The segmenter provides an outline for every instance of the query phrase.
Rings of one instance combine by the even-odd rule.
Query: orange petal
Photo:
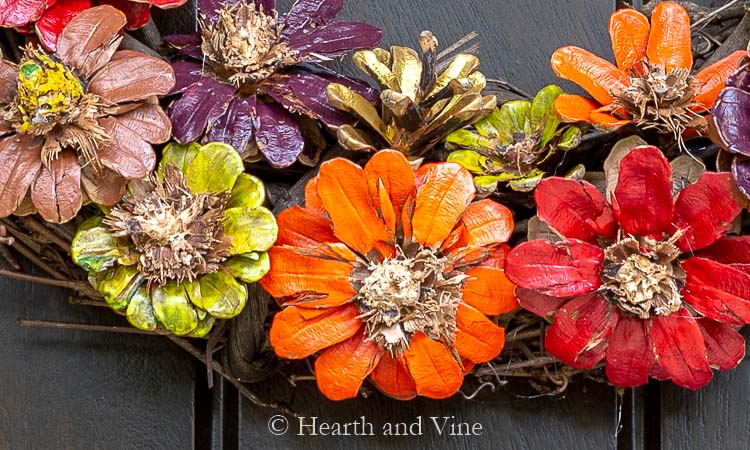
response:
[[[628,120],[623,120],[619,119],[608,113],[604,112],[597,111],[593,111],[590,115],[590,122],[597,128],[607,131],[613,131],[632,122]]]
[[[334,235],[351,248],[363,255],[368,255],[376,246],[383,248],[383,244],[392,240],[383,222],[378,216],[368,191],[367,179],[363,170],[355,164],[342,158],[336,158],[326,162],[321,166],[317,188],[318,195],[333,224]]]
[[[467,247],[479,247],[507,242],[512,233],[514,224],[512,212],[505,206],[489,199],[485,199],[472,203],[467,207],[454,232],[460,234],[455,242],[449,245],[454,248]]]
[[[324,351],[315,362],[315,369],[316,381],[319,389],[329,400],[342,400],[356,397],[364,379],[375,369],[383,353],[382,349],[373,341],[364,340],[364,332],[360,331],[355,336]]]
[[[630,8],[623,8],[614,12],[611,16],[609,22],[609,33],[611,38],[614,55],[618,68],[624,71],[628,70],[646,56],[646,51],[649,39],[649,35],[650,27],[649,22],[645,15],[634,9]]]
[[[300,359],[309,356],[318,351],[343,341],[355,335],[361,327],[361,320],[357,318],[359,311],[355,305],[347,305],[339,308],[323,309],[318,310],[291,306],[284,309],[275,315],[272,324],[269,334],[271,344],[278,356],[289,359]]]
[[[323,206],[317,193],[317,188],[319,177],[315,176],[306,183],[305,190],[305,208],[313,211],[325,213]]]
[[[629,83],[629,76],[609,62],[579,47],[569,46],[557,49],[553,54],[551,61],[552,67],[556,74],[560,77],[574,82],[584,89],[601,104],[607,105],[612,103],[613,99],[610,92],[624,89]]]
[[[696,94],[695,101],[710,109],[713,105],[720,92],[724,88],[728,77],[738,68],[739,62],[743,57],[747,55],[747,51],[743,50],[739,50],[703,69],[695,75],[696,80],[700,82],[701,86],[697,89]]]
[[[374,199],[376,208],[380,208],[379,194],[378,190],[379,182],[382,182],[390,198],[396,217],[398,217],[403,209],[406,200],[414,191],[414,171],[402,153],[394,150],[384,150],[375,154],[365,166],[364,170],[367,177],[368,186],[371,197]]]
[[[417,333],[412,338],[407,349],[404,354],[410,375],[413,377],[418,394],[429,398],[442,399],[454,395],[461,387],[463,380],[463,371],[459,363],[448,348],[443,344],[432,340],[422,333]]]
[[[464,374],[467,374],[471,372],[475,366],[475,363],[467,359],[463,359],[465,360],[462,360],[463,370]]]
[[[386,351],[381,358],[380,362],[370,376],[371,382],[383,393],[393,398],[400,400],[409,400],[417,396],[416,387],[414,381],[404,366],[402,362],[392,357]]]
[[[294,301],[302,306],[317,307],[338,305],[348,301],[356,296],[356,292],[350,283],[350,274],[354,268],[347,262],[334,259],[319,251],[304,248],[276,245],[269,250],[271,268],[269,272],[261,281],[261,286],[274,298],[294,297]]]
[[[456,325],[455,348],[461,356],[477,363],[487,362],[498,356],[504,346],[505,338],[504,328],[498,326],[477,310],[467,305],[459,305],[456,314]]]
[[[428,246],[436,246],[442,243],[450,234],[460,217],[474,197],[475,189],[472,176],[466,169],[455,163],[441,163],[422,166],[417,172],[417,176],[424,177],[424,183],[418,188],[414,213],[411,220],[413,237],[418,243]]]
[[[515,286],[505,275],[502,269],[491,267],[480,266],[471,269],[465,273],[471,278],[467,280],[462,291],[462,298],[463,302],[477,309],[487,315],[496,315],[511,311],[518,307],[518,301],[515,295]]]
[[[395,235],[396,225],[397,225],[396,212],[394,206],[382,181],[383,180],[379,180],[377,190],[378,206],[377,206],[380,211],[383,220],[389,233]]]
[[[570,94],[562,94],[555,100],[553,105],[556,112],[563,122],[577,122],[579,121],[590,122],[590,114],[595,110],[600,107],[595,101],[589,98],[578,95]]]
[[[659,2],[651,14],[651,30],[647,48],[647,55],[650,63],[665,69],[667,73],[675,69],[691,69],[693,63],[691,45],[690,19],[686,10],[676,2]]]
[[[289,245],[301,247],[312,247],[321,248],[325,247],[323,243],[338,241],[333,234],[331,227],[331,222],[324,216],[307,209],[296,205],[281,212],[276,219],[279,230],[276,245]]]

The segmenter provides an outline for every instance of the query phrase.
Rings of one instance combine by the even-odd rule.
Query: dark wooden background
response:
[[[411,422],[420,416],[455,416],[457,421],[482,424],[484,432],[480,437],[442,437],[427,427],[421,437],[299,437],[292,431],[283,436],[272,436],[266,425],[275,412],[250,405],[229,385],[218,381],[213,390],[206,389],[205,367],[164,338],[22,328],[16,325],[16,318],[59,320],[93,323],[121,323],[120,319],[86,307],[69,305],[65,291],[0,279],[0,449],[141,449],[334,448],[361,449],[371,448],[524,449],[550,448],[567,449],[750,449],[750,363],[743,363],[734,371],[718,374],[711,385],[696,393],[656,383],[634,391],[627,391],[620,401],[612,387],[576,379],[564,397],[525,398],[521,387],[511,383],[494,393],[482,392],[474,401],[458,397],[442,402],[423,400],[402,403],[378,396],[333,404],[317,393],[313,382],[303,382],[295,389],[279,379],[254,387],[261,397],[286,400],[298,412],[327,421],[348,422],[363,416],[377,428],[385,422]],[[430,28],[445,45],[472,31],[480,32],[482,69],[488,77],[504,78],[530,92],[556,80],[547,61],[556,47],[574,43],[611,59],[606,27],[609,14],[614,10],[615,0],[349,0],[341,19],[365,21],[382,27],[386,36],[384,44],[415,45],[419,31]],[[292,1],[280,1],[283,11]]]

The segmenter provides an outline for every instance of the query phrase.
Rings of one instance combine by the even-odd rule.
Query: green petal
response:
[[[215,320],[212,316],[208,316],[204,319],[199,320],[197,327],[193,331],[188,334],[188,336],[198,338],[206,336],[211,330],[215,322]]]
[[[495,144],[492,139],[484,137],[479,134],[466,130],[457,130],[447,136],[446,141],[450,148],[477,150],[479,151],[484,150],[495,150]]]
[[[553,84],[541,89],[534,98],[532,102],[529,121],[532,131],[535,132],[541,130],[540,142],[540,146],[545,146],[554,135],[559,123],[559,119],[554,109],[553,104],[556,98],[563,93],[562,89]]]
[[[578,164],[570,170],[565,174],[565,178],[574,179],[578,181],[582,181],[585,175],[586,171],[584,164]]]
[[[477,189],[477,196],[481,198],[486,196],[496,191],[498,183],[505,180],[500,176],[480,176],[474,178],[475,185]]]
[[[265,201],[265,188],[263,182],[257,177],[245,173],[241,173],[232,190],[228,201],[227,208],[241,207],[256,208],[262,206]]]
[[[162,153],[162,157],[157,171],[159,178],[163,180],[163,167],[167,165],[173,165],[180,169],[183,173],[200,151],[201,147],[199,143],[191,143],[186,145],[175,143],[169,143],[164,149]]]
[[[487,170],[487,158],[472,150],[459,150],[451,152],[448,156],[447,161],[457,163],[459,164],[471,172],[481,175]]]
[[[88,272],[99,272],[113,267],[123,255],[129,253],[125,241],[111,234],[109,228],[102,224],[103,216],[95,216],[84,222],[79,228],[71,244],[71,256],[74,262]]]
[[[126,311],[126,316],[129,323],[138,329],[152,331],[156,329],[157,325],[150,297],[145,287],[141,286],[134,294],[131,298]]]
[[[103,296],[106,303],[112,308],[117,311],[121,311],[125,309],[131,299],[143,282],[143,278],[138,272],[136,267],[132,266],[117,266],[117,268],[102,273],[95,276],[92,283],[99,293]]]
[[[509,187],[513,190],[520,192],[529,192],[535,189],[536,187],[541,181],[544,175],[544,173],[538,169],[534,169],[528,174],[524,176],[515,178],[515,179],[509,181]]]
[[[245,286],[237,281],[229,272],[223,271],[217,271],[203,276],[200,280],[200,305],[196,304],[199,308],[203,309],[216,318],[228,319],[234,317],[240,313],[246,304],[247,296],[247,290]]]
[[[258,251],[266,251],[273,245],[277,237],[278,229],[275,218],[269,210],[263,207],[253,208],[240,207],[225,210],[223,223],[225,235],[232,238],[230,249],[230,255],[236,255]]]
[[[495,109],[489,116],[474,125],[481,136],[491,138],[496,138],[502,146],[506,146],[512,144],[515,140],[513,136],[514,131],[510,123],[501,115],[500,110]]]
[[[223,143],[212,142],[201,147],[199,152],[184,170],[186,186],[196,193],[214,193],[231,191],[240,174],[244,171],[243,161],[238,152],[232,147]]]
[[[234,256],[226,260],[223,264],[232,274],[235,277],[247,283],[252,283],[261,279],[270,269],[270,259],[267,252],[255,252]]]
[[[175,282],[169,282],[163,286],[155,287],[151,297],[154,315],[159,322],[168,330],[177,335],[184,335],[194,330],[198,325],[198,316],[188,297],[184,286]]]
[[[527,123],[529,122],[531,107],[531,103],[525,100],[513,100],[502,105],[500,109],[500,116],[511,126],[511,135],[518,133],[522,133],[527,134]]]
[[[582,135],[581,131],[578,127],[573,126],[566,128],[556,146],[563,151],[567,151],[572,149],[576,147],[580,144]]]

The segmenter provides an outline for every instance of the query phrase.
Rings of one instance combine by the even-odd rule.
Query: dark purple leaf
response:
[[[750,158],[742,155],[737,155],[733,160],[731,169],[734,180],[738,189],[746,198],[750,198]]]
[[[328,24],[343,8],[343,0],[297,0],[283,19],[284,27],[281,34],[289,37],[298,33],[298,32],[305,33],[312,27]]]
[[[317,28],[307,33],[291,35],[288,42],[289,47],[300,52],[302,56],[312,53],[320,54],[326,57],[333,58],[344,55],[352,50],[376,48],[382,40],[382,31],[376,27],[367,24],[356,22],[335,22],[326,26]]]
[[[225,112],[214,121],[209,124],[209,129],[207,137],[207,141],[215,141],[227,143],[233,147],[243,156],[247,149],[247,145],[253,136],[253,123],[252,119],[255,111],[256,96],[245,98],[236,97],[231,100]]]
[[[256,104],[256,113],[253,119],[253,125],[255,130],[256,142],[260,151],[264,155],[271,166],[279,168],[287,167],[294,163],[304,147],[304,142],[299,128],[293,116],[278,104],[259,101]]]
[[[337,127],[354,122],[352,116],[331,106],[328,102],[326,94],[326,88],[330,82],[326,79],[310,73],[293,73],[295,74],[275,76],[264,88],[264,92],[292,112],[306,115],[322,121],[327,125]]]
[[[325,70],[318,71],[314,71],[315,74],[328,80],[329,82],[341,84],[364,97],[370,102],[374,104],[378,103],[380,100],[380,93],[378,89],[368,84],[367,82],[342,75],[326,68]]]
[[[740,62],[738,69],[731,75],[727,79],[726,85],[730,87],[735,87],[741,89],[745,91],[750,91],[750,57],[745,56]]]
[[[741,154],[750,156],[750,129],[747,125],[750,120],[750,93],[741,90],[737,88],[730,87],[722,90],[719,96],[712,112],[712,116],[713,124],[720,140],[721,140],[727,151],[737,154]]]
[[[204,57],[201,50],[202,38],[200,33],[188,34],[172,35],[164,37],[164,41],[170,45],[178,49],[179,53],[185,56],[188,56],[200,60]]]
[[[201,137],[208,123],[223,114],[236,91],[234,87],[217,81],[211,78],[203,78],[202,80],[191,85],[180,98],[176,99],[169,108],[168,113],[173,125],[173,135],[178,142],[185,143],[195,141]]]
[[[201,64],[191,61],[179,60],[171,64],[175,74],[176,83],[174,87],[168,95],[183,93],[188,87],[204,78]]]

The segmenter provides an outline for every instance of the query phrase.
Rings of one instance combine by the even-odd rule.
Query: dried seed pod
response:
[[[368,100],[344,85],[333,83],[327,87],[328,102],[334,107],[358,117],[362,126],[356,127],[345,125],[338,129],[338,143],[351,150],[370,152],[385,148],[395,149],[411,158],[417,158],[425,154],[450,133],[489,115],[496,106],[495,96],[482,96],[481,92],[487,81],[477,69],[479,65],[478,57],[470,54],[457,54],[442,73],[437,73],[437,39],[426,30],[420,37],[421,56],[411,48],[394,46],[388,51],[382,49],[358,51],[353,58],[357,66],[371,77],[376,80],[382,89],[380,111]]]

